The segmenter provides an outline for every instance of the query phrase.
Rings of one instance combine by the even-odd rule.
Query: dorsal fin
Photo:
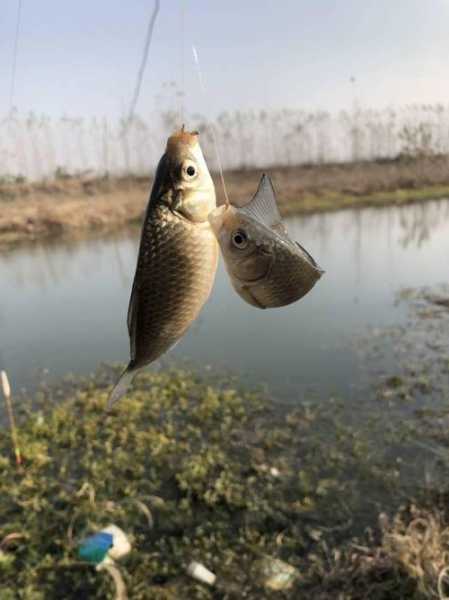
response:
[[[263,173],[256,193],[248,204],[237,210],[247,215],[269,228],[274,230],[278,233],[286,232],[277,206],[275,193],[270,177]]]

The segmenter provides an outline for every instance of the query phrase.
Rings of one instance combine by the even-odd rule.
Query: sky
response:
[[[353,106],[355,102],[364,107],[376,108],[414,103],[447,103],[449,98],[448,58],[449,54],[449,0],[243,0],[162,0],[136,112],[146,118],[155,110],[174,109],[213,117],[223,110],[297,108],[335,111]],[[13,104],[20,113],[34,112],[51,116],[104,116],[117,118],[128,113],[154,0],[78,0],[74,3],[55,0],[23,0]],[[10,94],[18,0],[0,0],[0,116],[10,111]],[[197,47],[206,89],[201,89],[193,60],[191,44]],[[184,92],[183,103],[175,90]]]

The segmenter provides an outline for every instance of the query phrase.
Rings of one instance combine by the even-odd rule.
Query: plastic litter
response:
[[[102,530],[100,533],[112,535],[113,539],[113,544],[108,553],[108,556],[114,560],[118,560],[128,554],[131,550],[131,545],[128,538],[123,530],[117,526],[112,524]]]
[[[88,537],[81,542],[78,550],[78,554],[81,559],[94,564],[100,564],[106,557],[113,544],[113,536],[108,533],[102,533],[100,532]]]
[[[192,561],[189,565],[187,569],[187,573],[193,578],[201,582],[211,586],[215,584],[216,579],[216,575],[199,562]]]
[[[81,559],[98,566],[106,562],[110,563],[115,560],[118,560],[130,552],[131,545],[125,533],[120,528],[112,524],[102,530],[86,538],[80,542],[78,549],[78,554]]]

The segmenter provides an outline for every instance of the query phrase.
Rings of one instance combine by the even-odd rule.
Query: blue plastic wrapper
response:
[[[97,565],[103,561],[109,550],[113,545],[113,536],[108,533],[97,533],[83,540],[80,544],[78,550],[78,554],[81,559]]]

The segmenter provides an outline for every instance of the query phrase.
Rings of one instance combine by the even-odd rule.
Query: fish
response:
[[[322,276],[324,272],[307,250],[290,238],[277,207],[276,195],[269,175],[263,174],[256,193],[250,202],[238,208],[229,203],[220,205],[209,214],[209,221],[218,241],[228,275],[235,290],[247,303],[261,309],[280,307],[288,305],[304,297]]]
[[[208,215],[216,206],[215,188],[200,146],[198,132],[186,132],[183,127],[168,138],[165,152],[159,162],[144,219],[136,268],[129,304],[127,323],[130,342],[130,361],[111,392],[107,406],[107,411],[125,394],[131,381],[139,370],[155,361],[170,349],[182,338],[199,314],[213,287],[219,255],[218,245],[208,220]]]

